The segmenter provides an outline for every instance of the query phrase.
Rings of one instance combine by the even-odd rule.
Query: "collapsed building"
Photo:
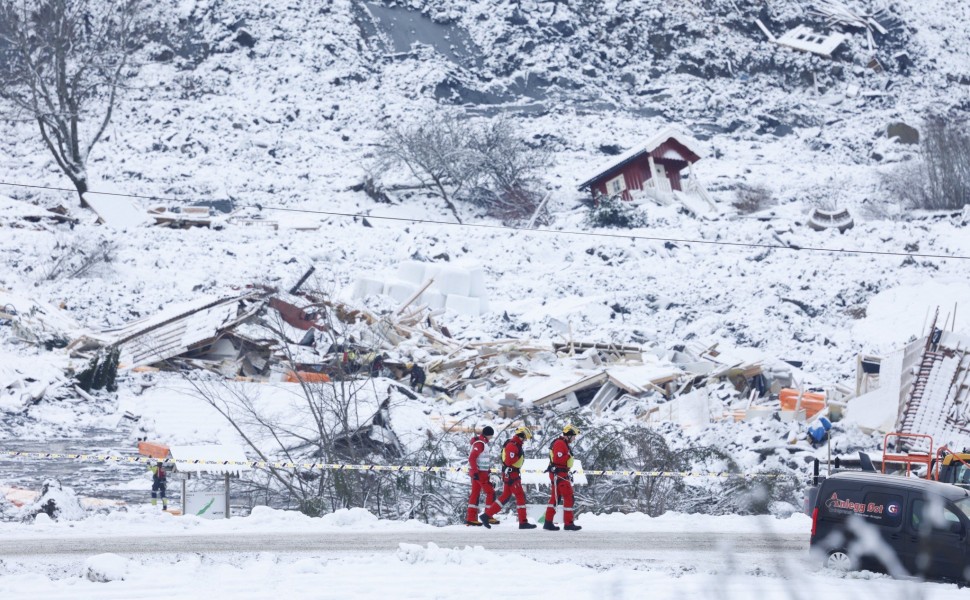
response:
[[[228,380],[305,385],[344,379],[383,378],[390,389],[414,400],[419,396],[403,382],[414,364],[428,376],[423,395],[444,403],[469,402],[480,412],[501,419],[518,419],[536,410],[584,410],[595,416],[630,415],[644,423],[673,422],[687,428],[714,422],[769,418],[802,423],[820,416],[843,417],[869,431],[908,431],[927,433],[949,444],[967,434],[970,420],[967,408],[970,338],[939,330],[887,357],[859,357],[857,387],[813,384],[797,362],[767,357],[746,349],[722,349],[693,341],[668,348],[574,340],[556,342],[510,338],[487,341],[457,340],[440,320],[448,303],[469,307],[469,313],[487,306],[487,299],[457,293],[458,300],[419,281],[440,271],[428,269],[419,273],[410,266],[411,282],[367,280],[368,289],[391,290],[399,308],[376,314],[351,299],[346,302],[300,288],[312,271],[288,291],[254,285],[225,296],[207,297],[168,307],[159,313],[116,328],[91,333],[67,324],[54,307],[16,311],[10,306],[2,316],[23,343],[59,348],[76,364],[39,382],[7,368],[0,384],[11,393],[15,387],[35,402],[59,389],[82,393],[71,376],[77,364],[114,350],[119,373],[206,370]],[[373,418],[361,426],[387,428],[386,417],[377,408]],[[438,417],[444,429],[462,428],[458,419]],[[353,431],[350,438],[363,440],[368,432]]]
[[[909,343],[884,357],[864,356],[858,360],[857,387],[861,393],[850,401],[848,409],[849,420],[865,430],[930,436],[935,446],[946,445],[957,450],[970,447],[970,337],[937,326],[935,316],[925,335]]]

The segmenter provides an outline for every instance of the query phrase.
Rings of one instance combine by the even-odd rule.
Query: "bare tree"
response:
[[[541,171],[551,163],[549,151],[539,145],[532,146],[515,134],[513,124],[506,118],[500,118],[479,127],[451,114],[433,116],[413,126],[394,128],[385,137],[383,163],[388,166],[402,163],[423,186],[431,188],[442,198],[460,223],[456,201],[461,200],[483,207],[491,215],[509,222],[527,218],[535,212],[542,199],[537,190]]]
[[[443,116],[435,115],[415,125],[395,127],[386,136],[383,144],[386,151],[385,161],[392,164],[404,164],[415,178],[425,186],[434,189],[460,224],[462,222],[453,200],[454,195],[458,194],[474,173],[475,162],[469,149],[469,132],[465,124],[454,115]]]
[[[468,195],[469,200],[484,207],[489,214],[509,223],[528,218],[535,212],[542,200],[539,176],[552,163],[550,150],[540,145],[530,145],[516,134],[512,122],[503,116],[475,130],[470,145],[477,168],[475,169],[479,183]]]
[[[932,210],[959,210],[970,202],[970,136],[966,124],[946,121],[940,118],[931,118],[925,125],[920,137],[920,157],[916,162],[904,163],[884,179],[884,183],[891,194],[912,208]]]
[[[82,206],[87,206],[84,195],[88,188],[87,164],[92,149],[102,138],[111,119],[119,88],[136,49],[137,23],[143,0],[0,0],[0,96],[11,110],[13,117],[36,121],[41,137],[60,168],[75,186]]]

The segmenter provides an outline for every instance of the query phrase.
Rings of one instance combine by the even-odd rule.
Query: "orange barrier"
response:
[[[169,447],[163,444],[157,442],[139,441],[138,444],[138,453],[145,456],[160,459],[166,459],[169,454]]]
[[[285,374],[284,379],[285,382],[297,383],[301,382],[308,383],[327,383],[331,381],[328,375],[321,373],[288,370]]]
[[[814,392],[807,392],[801,395],[801,408],[806,411],[806,419],[811,418],[826,407],[826,398],[824,393]],[[780,404],[782,410],[794,410],[798,404],[799,394],[799,390],[788,388],[783,388],[780,392]]]

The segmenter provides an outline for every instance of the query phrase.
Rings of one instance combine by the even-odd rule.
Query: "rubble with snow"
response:
[[[301,425],[294,398],[304,386],[356,381],[359,404],[341,438],[379,452],[411,456],[434,434],[450,435],[438,461],[461,463],[466,433],[484,424],[543,423],[581,417],[591,433],[636,425],[658,432],[674,452],[701,446],[725,449],[746,472],[778,470],[797,479],[828,449],[814,448],[805,437],[804,394],[821,394],[833,419],[833,452],[874,451],[905,400],[882,377],[867,397],[856,387],[859,354],[878,356],[888,369],[894,352],[927,335],[927,312],[939,306],[953,336],[964,335],[965,262],[970,250],[964,214],[904,212],[888,196],[882,181],[918,153],[893,124],[918,125],[930,110],[961,116],[969,63],[949,40],[963,33],[969,9],[940,1],[894,3],[884,14],[827,1],[821,18],[797,0],[759,4],[719,0],[701,6],[612,1],[592,15],[588,3],[496,3],[484,0],[302,5],[180,3],[180,17],[210,24],[195,33],[203,43],[174,48],[169,61],[148,55],[90,166],[103,192],[134,194],[122,203],[96,202],[102,225],[64,192],[4,186],[0,224],[0,438],[75,434],[90,425],[119,427],[131,439],[149,436],[171,443],[238,442],[237,435],[193,390],[193,381],[216,382],[230,395],[251,397],[294,428]],[[458,227],[435,197],[401,189],[377,203],[359,186],[374,171],[376,146],[388,124],[447,108],[481,121],[506,113],[524,138],[552,149],[556,161],[543,176],[551,225],[529,230],[502,228],[469,205],[460,205],[469,227]],[[590,166],[637,147],[671,124],[708,144],[703,181],[718,210],[702,220],[675,206],[641,205],[642,227],[619,230],[587,227],[588,197],[575,189]],[[28,122],[2,121],[2,180],[56,186],[61,181]],[[781,33],[807,22],[839,37],[831,59],[768,42],[755,19]],[[118,391],[78,388],[75,378],[117,348]],[[741,184],[763,186],[773,202],[749,214],[730,206]],[[408,364],[418,364],[428,375],[424,394],[407,386]],[[187,206],[201,198],[233,204],[224,215]],[[782,390],[795,390],[795,405],[782,406]],[[952,405],[933,406],[927,427]],[[64,220],[46,214],[70,203]],[[794,491],[782,491],[789,506],[799,502]],[[396,29],[395,18],[416,26]]]

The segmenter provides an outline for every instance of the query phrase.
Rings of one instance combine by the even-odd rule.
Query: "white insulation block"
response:
[[[417,285],[406,281],[390,281],[385,284],[383,293],[398,302],[403,303],[414,294],[417,289]]]
[[[471,280],[469,271],[460,268],[450,267],[442,268],[436,279],[436,287],[445,294],[463,296],[470,296],[470,292]]]
[[[417,285],[421,285],[426,279],[425,272],[425,263],[411,260],[401,262],[397,267],[396,277],[402,281],[407,282]]]
[[[382,294],[385,286],[384,282],[382,280],[370,278],[360,278],[355,281],[353,291],[353,298],[358,299],[377,294]]]
[[[487,294],[485,279],[485,272],[483,267],[477,266],[469,269],[470,288],[469,295],[475,297],[484,298]]]
[[[426,305],[430,309],[435,310],[445,308],[446,298],[445,294],[433,289],[427,289],[421,296],[419,302]]]
[[[481,313],[481,304],[480,299],[456,294],[449,294],[446,299],[445,308],[462,315],[473,316],[479,316]]]

